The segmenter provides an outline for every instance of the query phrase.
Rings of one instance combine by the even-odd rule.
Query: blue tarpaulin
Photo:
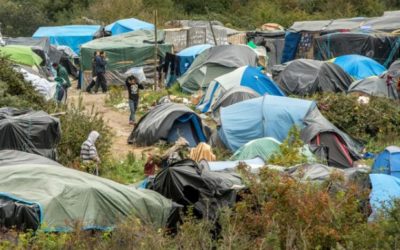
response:
[[[378,76],[385,72],[386,68],[382,65],[371,58],[359,55],[343,55],[345,56],[340,56],[336,58],[332,59],[333,63],[339,66],[351,76],[357,80],[364,79],[371,76]]]
[[[290,129],[295,125],[302,128],[305,115],[312,109],[316,107],[316,103],[312,101],[286,97],[266,95],[265,96],[241,102],[235,104],[221,109],[221,126],[219,130],[219,136],[224,143],[230,150],[235,151],[246,143],[252,140],[265,137],[272,137],[280,141],[285,140]]]
[[[67,26],[60,26],[44,27],[40,27],[33,35],[34,38],[48,37],[51,44],[56,46],[61,45],[70,47],[75,53],[79,54],[80,48],[81,45],[92,40],[95,33],[102,27],[98,25],[69,25]]]
[[[373,213],[369,219],[373,219],[378,211],[383,208],[389,209],[393,204],[393,199],[400,199],[400,180],[399,178],[384,174],[370,174],[371,186],[372,184],[372,190],[370,194],[370,202]]]
[[[134,18],[128,18],[130,19],[125,19],[119,20],[111,24],[106,26],[104,30],[109,31],[113,34],[111,35],[116,35],[128,32],[140,30],[152,30],[154,29],[154,25]]]

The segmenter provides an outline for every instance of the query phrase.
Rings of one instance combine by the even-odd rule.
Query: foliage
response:
[[[302,152],[302,148],[304,145],[303,141],[300,138],[300,129],[295,126],[289,130],[288,136],[279,147],[280,148],[279,152],[272,155],[268,161],[269,164],[288,167],[307,162],[307,158]]]
[[[136,183],[144,179],[144,167],[146,160],[144,156],[140,157],[135,156],[133,153],[129,153],[124,160],[116,159],[106,159],[102,164],[100,171],[100,176],[113,180],[117,182],[125,184],[129,184]]]
[[[398,102],[386,98],[370,97],[370,104],[360,104],[357,97],[352,95],[338,94],[321,94],[312,97],[318,101],[319,108],[324,116],[336,126],[354,137],[367,143],[368,150],[377,151],[381,150],[386,146],[396,144],[400,135],[400,109]]]
[[[122,87],[120,86],[111,86],[108,91],[107,94],[105,101],[106,104],[110,106],[113,106],[122,103],[124,100],[124,92]]]
[[[107,158],[108,156],[111,144],[111,133],[103,119],[98,113],[94,111],[94,107],[89,110],[85,110],[85,108],[82,104],[82,99],[81,96],[77,105],[73,104],[66,110],[66,114],[61,117],[62,139],[57,149],[59,154],[59,162],[65,166],[76,168],[79,168],[79,164],[80,148],[82,144],[87,138],[90,132],[94,130],[100,133],[100,137],[96,143],[96,148],[101,159]]]

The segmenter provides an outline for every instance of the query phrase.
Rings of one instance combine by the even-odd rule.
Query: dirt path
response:
[[[133,146],[127,144],[127,139],[131,132],[133,127],[128,123],[129,112],[127,111],[118,110],[114,108],[106,106],[105,102],[106,94],[99,93],[95,94],[89,94],[85,92],[77,90],[74,88],[70,88],[69,92],[68,101],[70,103],[77,103],[81,94],[82,98],[83,104],[89,110],[94,106],[95,110],[102,115],[104,119],[107,124],[111,129],[114,135],[113,139],[113,143],[111,149],[112,155],[115,157],[121,157],[125,156],[130,152],[134,153],[135,155],[140,156],[143,152],[152,148],[136,148]]]

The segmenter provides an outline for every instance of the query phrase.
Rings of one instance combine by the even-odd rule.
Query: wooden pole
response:
[[[216,46],[218,45],[217,42],[215,34],[213,28],[212,23],[210,17],[209,11],[207,6],[205,6],[205,9],[207,13],[209,23],[210,27],[214,42]]]
[[[154,81],[155,87],[158,91],[159,88],[159,85],[157,75],[158,57],[158,44],[157,27],[157,15],[158,13],[157,8],[154,12],[154,34],[155,44],[154,61],[155,59],[154,66]]]

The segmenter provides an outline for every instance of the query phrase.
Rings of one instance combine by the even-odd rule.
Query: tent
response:
[[[400,60],[396,60],[398,61],[393,62],[390,66],[386,75],[387,79],[387,81],[396,87],[399,87],[400,85]]]
[[[128,18],[130,19],[122,19],[110,24],[105,27],[105,31],[111,32],[112,36],[128,32],[140,30],[154,30],[154,25],[150,23],[144,22],[144,21],[133,18]]]
[[[247,66],[243,66],[227,74],[225,74],[213,80],[210,84],[202,100],[196,108],[202,112],[207,112],[212,110],[216,110],[215,105],[222,97],[229,90],[237,88],[241,86],[249,88],[253,90],[260,95],[269,94],[269,95],[284,96],[284,94],[276,84],[269,77],[264,74],[258,69],[254,67]]]
[[[36,74],[32,73],[25,69],[21,67],[15,67],[15,70],[20,73],[21,73],[23,77],[25,82],[29,83],[34,87],[36,91],[40,93],[47,101],[51,100],[56,97],[57,89],[57,83],[55,82],[51,82],[47,80],[43,77]]]
[[[83,230],[110,230],[120,221],[131,215],[139,218],[142,222],[159,227],[166,226],[171,213],[176,212],[172,201],[150,190],[141,190],[123,185],[107,179],[69,168],[64,167],[55,162],[39,156],[17,151],[4,150],[0,152],[0,221],[2,225],[10,227],[14,226],[35,229],[40,228],[47,231],[63,232],[73,230],[73,223],[80,222]]]
[[[177,55],[179,62],[179,68],[180,74],[184,74],[190,67],[196,57],[206,50],[212,47],[213,47],[213,45],[207,44],[198,44],[200,45],[195,45],[184,49],[180,51]]]
[[[164,140],[170,143],[174,143],[180,137],[184,137],[191,147],[195,147],[200,142],[206,142],[206,136],[204,135],[202,122],[199,116],[189,108],[182,104],[170,103],[164,103],[155,107],[141,118],[129,137],[128,142],[134,144],[141,146],[149,146],[155,144],[160,140]]]
[[[310,95],[319,92],[346,92],[352,81],[352,78],[341,68],[333,63],[307,59],[298,59],[288,63],[281,73],[277,76],[276,81],[286,94],[303,95]]]
[[[33,35],[34,38],[39,38],[48,37],[50,40],[50,44],[55,45],[64,45],[70,47],[75,53],[79,54],[80,48],[81,45],[88,42],[92,40],[95,34],[102,26],[96,25],[68,25],[65,26],[40,27]]]
[[[384,15],[380,17],[372,18],[364,23],[362,25],[360,28],[365,31],[384,32],[389,32],[387,33],[393,32],[400,29],[400,21],[399,17],[400,15],[400,11],[389,11],[384,13]]]
[[[19,150],[44,156],[52,159],[56,159],[56,148],[61,136],[61,129],[59,119],[53,117],[43,111],[38,111],[20,110],[13,108],[0,108],[0,150],[7,149]]]
[[[392,99],[399,99],[399,97],[396,89],[396,85],[389,83],[388,85],[386,77],[371,76],[367,78],[353,82],[350,86],[347,92],[348,93],[360,93],[366,95],[382,97],[384,97]]]
[[[207,88],[209,84],[213,79],[230,72],[240,67],[249,65],[254,67],[257,66],[257,55],[255,51],[248,46],[240,45],[222,45],[213,47],[206,50],[197,57],[186,73],[179,78],[177,80],[184,91],[192,93],[200,89]]]
[[[106,37],[94,40],[83,45],[81,49],[81,65],[85,78],[83,83],[88,84],[91,80],[91,75],[93,55],[95,51],[100,50],[105,51],[108,59],[106,77],[109,84],[124,85],[126,77],[125,72],[134,67],[145,67],[150,64],[150,73],[154,78],[154,60],[155,46],[154,41],[155,39],[153,31],[145,30],[140,30],[126,33],[116,36]],[[172,45],[163,43],[164,39],[164,31],[159,31],[157,36],[158,42],[158,56],[164,58],[167,52],[172,51]]]
[[[374,60],[370,58],[364,56],[358,55],[346,55],[337,57],[331,60],[335,64],[339,66],[347,73],[352,77],[357,80],[363,79],[367,77],[374,76],[378,76],[382,74],[382,73],[386,71],[385,67]]]
[[[35,38],[37,39],[30,37],[19,37],[15,38],[6,38],[5,41],[7,45],[19,45],[28,46],[38,55],[42,58],[42,62],[48,62],[49,64],[50,43],[48,38]]]
[[[265,166],[265,164],[264,160],[258,157],[256,157],[256,158],[248,160],[225,161],[210,161],[202,160],[198,163],[200,167],[209,171],[233,172],[235,172],[238,166],[244,164],[249,167],[251,172],[253,173],[257,173],[261,167]]]
[[[381,173],[391,175],[399,178],[400,176],[400,148],[396,146],[390,146],[386,148],[376,157],[372,166],[372,173]]]
[[[400,57],[399,43],[400,39],[393,34],[381,33],[371,33],[349,32],[343,33],[333,33],[314,38],[314,58],[318,60],[327,60],[344,55],[356,54],[365,56],[373,59],[385,67],[387,67],[394,61]]]
[[[258,157],[268,162],[268,160],[272,155],[280,152],[280,146],[281,142],[273,138],[269,137],[265,137],[265,138],[256,139],[249,142],[245,144],[237,150],[231,158],[231,160],[245,160],[252,159],[256,157]]]
[[[18,64],[22,64],[30,66],[39,66],[42,62],[42,58],[34,52],[33,51],[30,47],[21,45],[7,45],[3,47],[0,46],[0,53],[4,56],[8,56],[9,60],[10,60]]]
[[[193,211],[195,215],[201,218],[207,218],[212,220],[216,220],[218,210],[226,206],[232,207],[236,201],[236,188],[243,188],[241,178],[236,174],[217,172],[211,172],[204,169],[200,169],[196,162],[189,160],[184,160],[175,163],[165,168],[159,172],[155,178],[153,184],[149,186],[153,190],[161,194],[165,197],[173,200],[173,201],[186,207],[193,206]]]
[[[353,167],[354,161],[361,159],[361,153],[363,150],[363,145],[359,142],[355,140],[345,133],[337,128],[324,117],[317,108],[309,112],[304,119],[304,127],[301,132],[301,138],[305,143],[310,144],[314,153],[328,163],[328,165],[340,168],[348,168]]]
[[[221,125],[218,133],[220,138],[229,150],[235,151],[243,145],[252,140],[267,137],[271,137],[279,141],[283,141],[287,136],[290,129],[294,126],[302,127],[304,117],[308,112],[316,107],[315,102],[306,100],[279,96],[265,95],[265,96],[244,101],[221,109]]]
[[[400,179],[396,177],[383,174],[369,174],[372,186],[372,190],[370,194],[370,202],[372,210],[372,214],[370,216],[370,220],[375,219],[381,212],[385,212],[393,206],[393,201],[400,198]]]

